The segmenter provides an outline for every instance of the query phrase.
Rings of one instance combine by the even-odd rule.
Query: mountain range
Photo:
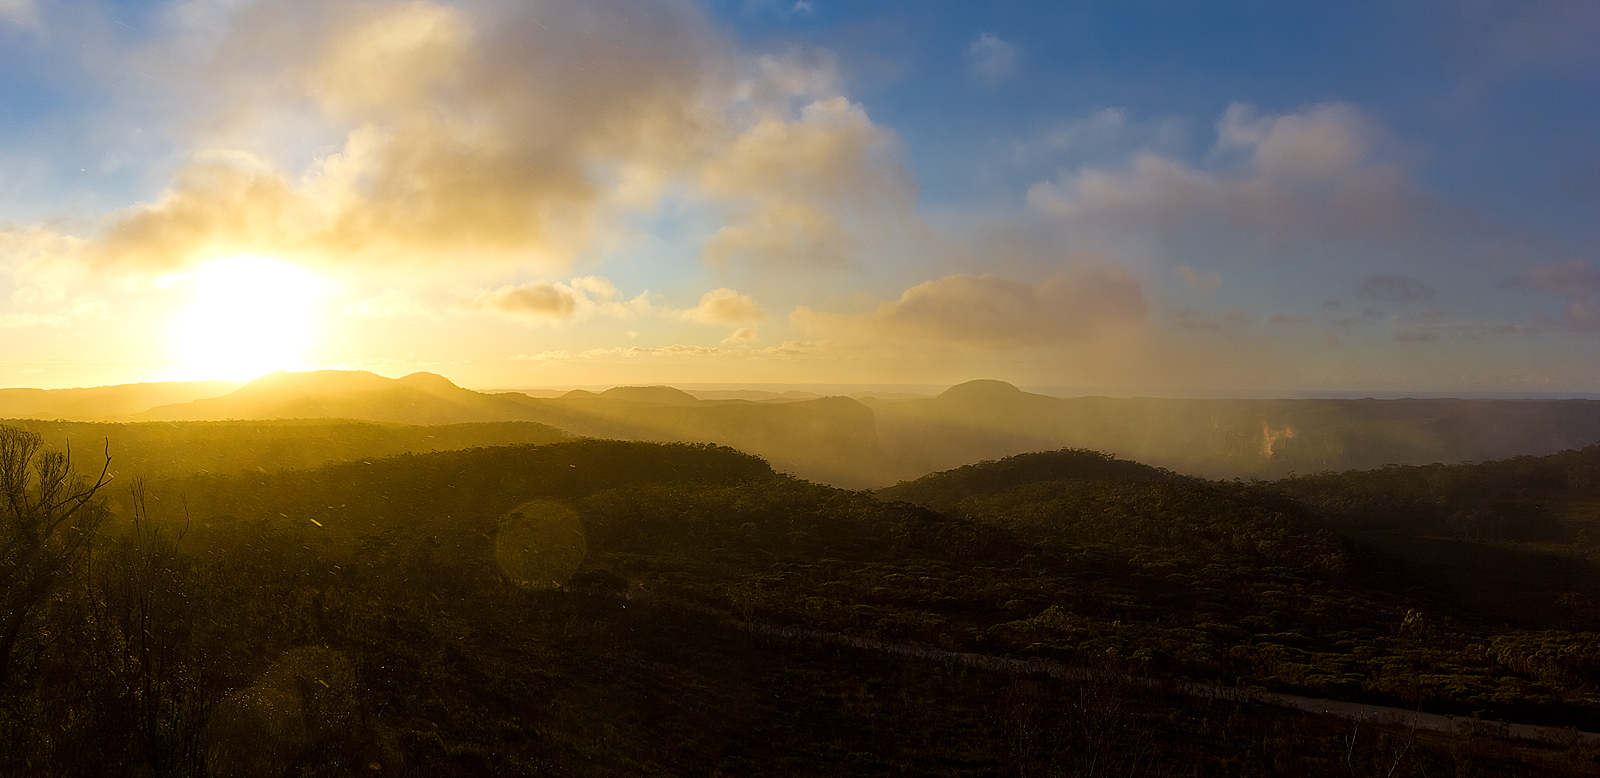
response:
[[[577,436],[656,441],[716,442],[754,453],[799,476],[850,488],[877,487],[982,460],[1067,447],[1094,449],[1182,473],[1209,478],[1275,478],[1290,474],[1547,454],[1600,442],[1600,400],[1337,399],[1207,400],[1090,397],[1060,398],[1026,392],[999,380],[977,380],[957,385],[934,397],[896,399],[865,397],[705,399],[672,387],[617,387],[601,392],[574,390],[557,397],[536,398],[520,392],[476,393],[429,372],[391,379],[358,370],[271,374],[246,384],[147,384],[72,390],[0,390],[0,417],[141,421],[340,419],[413,425],[516,421],[538,422]]]

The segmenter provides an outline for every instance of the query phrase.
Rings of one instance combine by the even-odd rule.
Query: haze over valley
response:
[[[1600,774],[1600,94],[1600,4],[1586,0],[1366,3],[729,0],[0,0],[0,776],[303,776],[1555,776]]]

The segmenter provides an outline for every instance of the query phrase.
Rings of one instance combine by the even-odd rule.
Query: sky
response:
[[[1600,52],[1600,3],[1584,0],[944,2],[937,0],[490,0],[378,2],[343,0],[0,0],[0,386],[54,388],[168,380],[246,380],[277,369],[362,369],[394,377],[427,370],[474,388],[676,383],[942,385],[985,377],[1082,393],[1260,397],[1353,392],[1559,395],[1600,393]]]

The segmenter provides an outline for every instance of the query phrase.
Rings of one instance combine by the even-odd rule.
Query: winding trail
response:
[[[1525,739],[1557,744],[1600,743],[1600,734],[1569,728],[1513,723],[1426,713],[1406,709],[1207,684],[1165,681],[1122,674],[1114,680],[1154,688],[1161,688],[1196,697],[1261,703],[1361,722],[1370,722],[1422,730]],[[637,599],[715,617],[722,625],[758,635],[788,640],[819,642],[898,656],[953,663],[972,668],[1021,675],[1042,675],[1061,680],[1081,681],[1106,678],[1109,674],[1089,668],[1075,667],[1038,659],[1020,659],[951,651],[919,643],[878,639],[800,627],[742,620],[728,612],[683,600],[634,594]]]

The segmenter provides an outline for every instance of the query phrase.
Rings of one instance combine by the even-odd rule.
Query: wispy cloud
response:
[[[381,319],[386,318],[415,319],[431,321],[438,321],[441,317],[433,307],[406,292],[390,287],[376,296],[349,303],[343,307],[342,315],[349,317]]]
[[[1001,39],[993,33],[983,32],[967,48],[966,52],[975,75],[984,82],[992,85],[1000,83],[1014,74],[1017,66],[1017,50],[1015,46]]]
[[[1181,265],[1175,269],[1175,274],[1192,290],[1202,295],[1208,295],[1218,287],[1222,281],[1221,276],[1215,271],[1211,271],[1202,276],[1198,271],[1186,265]]]
[[[1417,279],[1394,275],[1379,274],[1365,277],[1357,288],[1361,295],[1380,302],[1397,305],[1428,301],[1434,299],[1435,293],[1433,289]]]

